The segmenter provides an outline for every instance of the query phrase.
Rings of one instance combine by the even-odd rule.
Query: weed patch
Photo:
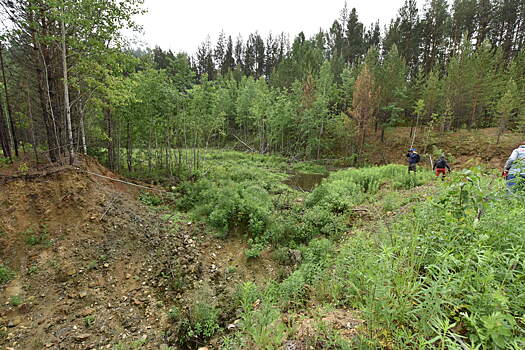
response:
[[[6,265],[0,264],[0,285],[9,282],[15,275],[15,273],[9,269]]]

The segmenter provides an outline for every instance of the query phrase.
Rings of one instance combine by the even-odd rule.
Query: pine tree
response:
[[[215,48],[213,53],[214,65],[222,74],[223,70],[224,72],[223,67],[225,67],[225,58],[227,47],[226,39],[224,31],[221,31],[218,38]]]
[[[501,136],[503,135],[513,117],[516,116],[519,108],[518,91],[517,86],[514,80],[510,79],[507,83],[506,87],[505,92],[498,102],[496,106],[496,113],[498,117],[499,123],[497,142],[499,144]],[[521,127],[523,131],[523,123],[521,123]]]
[[[399,17],[400,21],[399,26],[399,41],[397,44],[400,55],[404,58],[410,69],[411,76],[414,77],[419,67],[421,35],[421,25],[416,0],[406,0],[403,6],[399,11]]]
[[[355,64],[359,62],[362,58],[366,52],[366,47],[364,37],[364,25],[359,21],[356,9],[354,7],[350,12],[345,30],[346,45],[343,54],[345,61],[351,64]]]
[[[234,57],[233,44],[231,36],[228,36],[224,58],[222,62],[222,64],[220,68],[222,76],[234,70],[235,66],[235,61]]]
[[[450,20],[449,22],[448,5],[447,0],[430,0],[426,5],[422,27],[423,65],[425,73],[430,72],[433,68],[438,67],[442,68],[445,64],[446,52],[446,40],[449,34]]]
[[[243,40],[241,36],[239,35],[236,40],[236,42],[234,52],[235,64],[238,70],[243,71],[244,71],[244,53]]]

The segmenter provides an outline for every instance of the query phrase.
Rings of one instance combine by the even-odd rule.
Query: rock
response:
[[[300,250],[290,249],[289,252],[291,255],[292,259],[295,264],[300,264],[302,261],[302,254]]]
[[[94,313],[94,309],[90,308],[87,308],[81,312],[81,316],[88,316]]]
[[[198,350],[209,350],[209,348],[207,347],[202,347],[198,348]]]
[[[83,334],[75,335],[74,338],[75,340],[83,342],[84,341],[88,339],[91,335],[92,334],[84,333]]]
[[[75,275],[76,274],[76,270],[73,268],[69,268],[66,272],[67,275],[70,276],[70,277]]]
[[[8,322],[8,328],[11,328],[16,327],[21,323],[21,319],[20,317],[16,317],[14,318]]]
[[[87,296],[87,292],[85,291],[83,291],[79,293],[79,297],[82,299],[86,297]]]

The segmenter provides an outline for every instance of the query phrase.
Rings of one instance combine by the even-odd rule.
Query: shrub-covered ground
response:
[[[433,181],[433,174],[427,171],[408,175],[404,166],[395,165],[334,171],[311,192],[297,191],[283,184],[289,168],[281,158],[225,153],[210,160],[207,170],[197,179],[180,184],[172,195],[177,209],[207,223],[210,231],[224,237],[235,235],[245,238],[250,244],[245,254],[256,263],[260,252],[267,250],[278,263],[288,267],[278,279],[241,283],[232,301],[235,317],[229,320],[230,324],[208,324],[209,318],[218,319],[222,310],[211,310],[201,319],[183,320],[186,326],[207,324],[208,333],[201,331],[201,344],[212,338],[225,349],[278,349],[282,348],[365,349],[521,349],[525,347],[524,324],[525,299],[522,292],[525,288],[525,215],[521,194],[508,194],[500,178],[478,169],[455,172],[444,181]],[[330,315],[354,315],[350,332],[330,321]],[[297,169],[310,167],[296,164]]]

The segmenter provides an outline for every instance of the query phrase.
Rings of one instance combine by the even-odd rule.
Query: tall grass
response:
[[[501,183],[496,185],[486,177],[471,173],[458,174],[437,198],[416,205],[412,211],[401,217],[391,226],[380,226],[372,232],[361,231],[343,245],[330,273],[324,278],[331,282],[332,302],[361,310],[367,322],[367,333],[361,335],[362,345],[399,349],[521,349],[525,347],[525,332],[524,323],[525,301],[523,294],[525,286],[525,209],[521,200],[503,196]]]

